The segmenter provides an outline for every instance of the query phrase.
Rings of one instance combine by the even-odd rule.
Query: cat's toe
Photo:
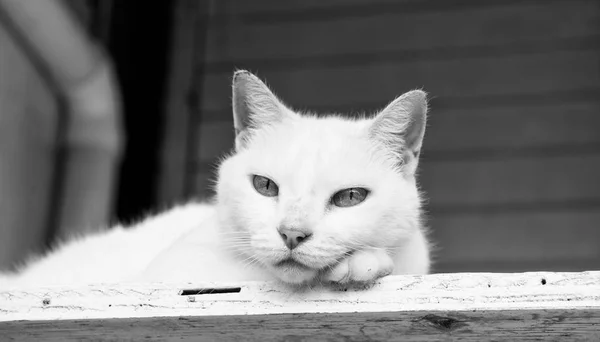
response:
[[[366,250],[355,253],[349,261],[349,266],[350,280],[359,283],[370,283],[393,272],[394,265],[392,260],[386,252],[382,250]]]
[[[343,260],[326,272],[323,278],[324,282],[328,283],[337,284],[342,284],[348,282],[350,277],[349,268],[350,268],[348,259]]]
[[[341,290],[345,290],[349,288],[358,289],[367,289],[373,286],[378,279],[388,275],[393,272],[394,265],[392,260],[384,250],[365,250],[363,251],[358,251],[348,258],[343,260],[326,272],[322,280],[334,289]]]

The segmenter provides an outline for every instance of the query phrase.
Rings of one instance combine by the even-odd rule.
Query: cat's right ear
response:
[[[376,116],[370,128],[370,136],[378,141],[395,155],[407,175],[413,175],[417,167],[420,152],[426,127],[426,121],[428,109],[427,94],[421,90],[414,90],[404,94],[393,101]]]
[[[237,150],[243,148],[252,134],[261,127],[282,121],[285,117],[290,115],[291,111],[286,107],[260,79],[251,73],[245,70],[238,70],[233,74],[232,95],[232,101],[234,125],[236,137],[235,141]]]

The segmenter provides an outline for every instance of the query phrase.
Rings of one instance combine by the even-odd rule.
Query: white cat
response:
[[[144,220],[131,228],[118,227],[87,236],[74,238],[56,248],[46,256],[30,262],[16,275],[0,274],[0,288],[139,281],[188,282],[264,280],[276,280],[295,285],[323,283],[364,285],[389,274],[425,274],[430,270],[429,246],[421,223],[420,196],[414,179],[425,128],[427,108],[426,94],[419,90],[409,92],[396,99],[374,117],[352,120],[337,116],[320,117],[296,113],[287,107],[254,75],[246,71],[236,71],[233,78],[233,109],[236,134],[235,151],[223,160],[219,168],[215,204],[188,203]]]

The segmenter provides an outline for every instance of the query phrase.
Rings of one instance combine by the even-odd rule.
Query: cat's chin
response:
[[[312,282],[316,278],[318,274],[318,270],[313,269],[294,261],[290,260],[286,260],[275,265],[271,267],[271,272],[280,280],[285,283],[295,285],[299,285],[306,284]]]

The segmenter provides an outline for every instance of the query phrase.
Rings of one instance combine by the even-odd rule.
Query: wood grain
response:
[[[525,210],[521,212],[501,211],[493,213],[475,210],[466,214],[457,214],[455,210],[438,215],[432,211],[428,224],[431,228],[431,240],[439,243],[434,252],[435,259],[441,262],[458,264],[476,260],[480,267],[485,267],[486,263],[494,264],[503,261],[515,265],[521,263],[525,264],[537,261],[546,261],[543,269],[553,271],[562,266],[558,260],[572,260],[574,269],[576,260],[596,260],[596,265],[600,265],[600,230],[597,225],[600,220],[600,207],[580,210],[574,209]],[[470,271],[501,271],[491,268],[477,268]],[[455,269],[445,269],[449,271],[458,271]]]
[[[600,193],[600,183],[594,181],[600,172],[600,153],[587,155],[561,156],[535,159],[529,158],[510,160],[502,159],[482,160],[428,161],[425,154],[420,166],[420,182],[432,207],[492,204],[530,203],[537,201],[564,201],[597,198]]]
[[[242,0],[222,0],[217,3],[215,10],[217,15],[230,14],[236,15],[245,14],[266,14],[286,12],[294,12],[319,9],[338,9],[339,11],[340,6],[349,7],[360,5],[365,5],[365,0],[294,0],[283,2],[276,0],[262,0],[260,3],[252,4]],[[376,5],[382,5],[394,3],[404,3],[411,2],[411,0],[398,0],[394,1],[386,0],[379,0],[370,2]]]
[[[600,135],[595,127],[600,127],[600,102],[590,102],[560,103],[529,105],[518,105],[490,108],[469,108],[467,104],[462,108],[436,110],[434,98],[429,119],[424,146],[426,151],[435,153],[449,151],[465,150],[506,149],[526,149],[530,147],[554,146],[578,144],[595,144],[600,143]]]
[[[172,317],[140,318],[31,322],[25,321],[8,323],[0,327],[0,336],[7,341],[97,341],[135,340],[156,341],[447,341],[451,340],[472,341],[537,341],[541,340],[572,341],[592,341],[600,338],[597,322],[600,318],[598,310],[583,309],[575,311],[556,309],[548,310],[480,311],[436,312],[426,311],[323,314],[285,314],[246,316]]]
[[[307,5],[299,1],[295,4],[306,8],[298,9],[288,2],[283,6],[279,5],[253,4],[249,6],[253,13],[243,13],[246,1],[217,1],[214,11],[221,16],[210,19],[207,55],[208,69],[214,68],[227,62],[234,62],[239,68],[245,63],[251,65],[266,60],[315,57],[333,53],[340,54],[340,62],[359,52],[368,52],[385,54],[391,51],[430,48],[437,46],[450,47],[468,47],[486,45],[504,45],[541,39],[549,41],[600,33],[600,27],[596,23],[600,17],[600,5],[593,1],[549,2],[505,2],[499,6],[495,4],[488,5],[472,2],[463,6],[438,1],[402,2],[388,2],[384,5],[362,0],[349,5],[346,1],[335,4],[330,1]]]
[[[508,106],[497,108],[471,108],[466,104],[461,108],[437,110],[434,102],[429,118],[424,147],[428,159],[442,158],[449,159],[457,153],[478,153],[479,155],[492,154],[500,150],[506,153],[531,150],[568,148],[577,153],[573,146],[583,146],[600,145],[600,136],[596,127],[600,127],[600,102],[582,102]],[[204,120],[197,126],[198,150],[197,162],[211,161],[229,151],[233,146],[234,134],[231,113],[223,111],[221,117],[208,122]]]
[[[344,105],[347,109],[352,104],[357,105],[353,111],[369,111],[381,108],[398,95],[415,88],[422,87],[433,96],[442,99],[449,97],[494,95],[527,93],[533,89],[538,92],[564,91],[585,87],[596,87],[600,85],[600,66],[597,62],[598,51],[593,49],[585,51],[562,51],[482,58],[466,58],[423,61],[418,60],[401,63],[375,61],[351,66],[343,65],[336,67],[327,66],[288,70],[258,70],[258,76],[263,77],[282,99],[296,109],[308,109],[326,106]],[[231,79],[231,70],[205,76],[201,91],[202,111],[222,111],[229,112],[230,104],[229,88]],[[362,108],[357,106],[366,103],[379,104],[377,108]]]
[[[592,339],[600,337],[598,327],[600,315],[600,272],[556,273],[545,272],[514,274],[442,274],[423,276],[393,276],[382,279],[370,290],[333,291],[326,289],[294,291],[276,284],[254,282],[235,284],[176,284],[101,285],[75,289],[67,288],[0,291],[0,336],[5,340],[20,340],[40,337],[49,341],[72,339],[83,340],[145,339],[150,340],[229,340],[239,338],[246,340],[301,340],[307,338],[321,340],[432,340],[452,338],[471,340],[492,340],[518,338],[524,340],[546,337],[559,337],[563,339]],[[181,289],[203,287],[221,288],[239,285],[241,291],[237,293],[180,296]]]

